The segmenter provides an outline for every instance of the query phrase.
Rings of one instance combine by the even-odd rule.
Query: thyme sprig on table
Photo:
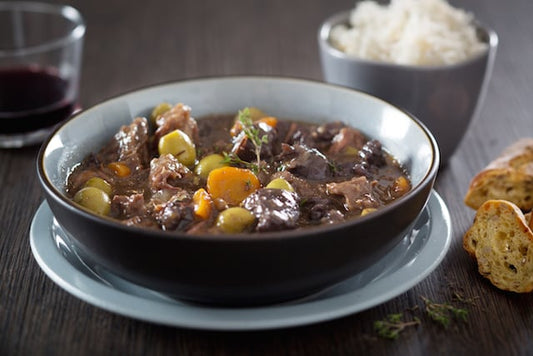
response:
[[[475,301],[480,298],[477,296],[471,298],[467,298],[460,293],[458,292],[454,292],[453,295],[453,299],[464,304],[476,305]]]
[[[425,310],[430,318],[441,325],[446,329],[450,324],[452,319],[459,320],[465,322],[467,321],[468,311],[463,308],[458,308],[448,303],[438,303],[434,302],[427,298],[422,296],[421,297],[425,304]]]
[[[385,319],[374,322],[374,329],[380,337],[391,339],[397,339],[400,333],[409,327],[413,326],[417,326],[421,324],[420,318],[415,317],[410,321],[403,321],[403,313],[389,314]]]
[[[451,325],[452,321],[456,321],[467,322],[468,314],[468,310],[465,308],[458,307],[446,302],[441,303],[435,302],[426,297],[420,296],[425,305],[423,309],[416,305],[405,310],[415,314],[420,310],[430,319],[446,329]],[[403,313],[394,313],[388,315],[385,319],[374,322],[374,329],[379,337],[390,339],[397,339],[401,333],[409,327],[421,325],[422,323],[421,319],[415,315],[411,318],[413,319],[405,321]],[[475,300],[479,297],[467,298],[457,291],[452,294],[454,300],[463,304],[475,305]]]

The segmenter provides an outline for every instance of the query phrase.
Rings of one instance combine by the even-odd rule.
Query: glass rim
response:
[[[69,5],[60,5],[36,2],[24,1],[14,1],[4,2],[0,1],[0,12],[17,11],[57,15],[69,21],[75,25],[74,28],[67,32],[64,36],[60,36],[37,45],[28,46],[12,49],[0,49],[0,58],[5,57],[22,56],[45,52],[51,50],[59,48],[82,39],[85,33],[86,28],[84,20],[80,12],[75,8]]]

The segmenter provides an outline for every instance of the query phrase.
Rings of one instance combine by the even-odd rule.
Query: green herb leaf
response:
[[[234,153],[230,153],[222,152],[222,154],[224,158],[222,162],[225,163],[232,165],[239,166],[249,169],[255,173],[257,174],[258,173],[260,168],[254,163],[245,161],[240,158],[235,154]]]
[[[459,320],[465,322],[467,321],[468,311],[462,308],[457,308],[447,303],[436,303],[425,297],[421,297],[425,304],[425,309],[430,318],[441,325],[446,329],[450,324],[452,319]]]
[[[374,329],[378,334],[381,337],[389,339],[397,339],[400,333],[406,329],[407,327],[419,325],[421,323],[418,317],[414,317],[412,321],[403,321],[403,313],[389,314],[385,319],[378,321],[374,322]]]
[[[255,127],[252,120],[249,108],[245,108],[238,112],[238,119],[242,126],[243,131],[247,137],[252,143],[254,147],[256,158],[256,163],[257,167],[261,167],[261,159],[260,157],[262,145],[264,143],[268,143],[268,135],[259,136],[260,132],[259,128]]]

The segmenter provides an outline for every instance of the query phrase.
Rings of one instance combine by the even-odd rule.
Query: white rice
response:
[[[406,65],[445,65],[457,63],[472,57],[486,50],[487,44],[480,41],[477,37],[472,15],[463,10],[454,8],[444,0],[392,0],[390,5],[379,5],[373,1],[365,0],[357,4],[350,17],[350,26],[342,25],[335,26],[330,33],[330,41],[337,48],[350,56],[370,60]]]

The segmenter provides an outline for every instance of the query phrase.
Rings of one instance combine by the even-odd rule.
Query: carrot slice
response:
[[[265,124],[271,127],[272,128],[276,128],[278,121],[276,117],[269,116],[267,117],[263,117],[256,122]]]
[[[239,205],[246,197],[261,187],[259,180],[251,170],[247,169],[232,167],[227,166],[215,169],[210,172],[207,179],[207,189],[213,199],[221,198],[230,205],[235,206]]]
[[[117,176],[122,177],[126,177],[130,175],[131,171],[129,167],[125,164],[120,162],[113,162],[108,164],[108,168],[112,170]]]
[[[410,189],[410,184],[408,180],[403,176],[399,176],[395,181],[393,185],[393,189],[392,193],[395,197],[399,197],[407,193]]]
[[[212,205],[213,203],[210,196],[205,189],[201,188],[195,192],[193,196],[194,212],[196,216],[202,219],[208,219],[211,213],[212,209]]]

